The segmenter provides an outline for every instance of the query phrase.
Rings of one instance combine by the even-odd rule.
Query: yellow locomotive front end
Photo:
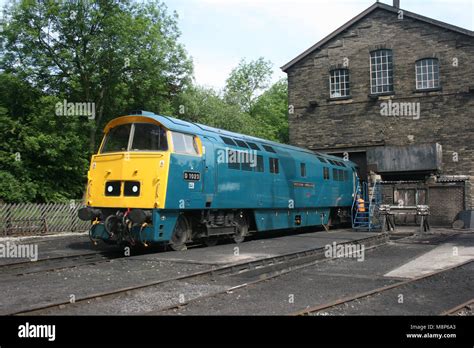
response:
[[[145,226],[151,223],[153,210],[163,208],[165,204],[170,158],[170,151],[168,142],[169,131],[153,118],[138,116],[124,116],[111,121],[104,130],[105,134],[98,153],[92,156],[90,167],[87,176],[88,180],[85,201],[86,207],[79,211],[79,217],[83,220],[91,221],[96,234],[104,236],[99,238],[118,242],[123,241],[130,232],[133,226]],[[102,229],[105,233],[97,233]]]
[[[148,118],[132,116],[134,117],[121,117],[108,124],[105,130],[105,136],[102,142],[99,153],[93,156],[88,174],[88,182],[86,194],[86,205],[90,207],[113,208],[141,208],[145,209],[160,208],[164,206],[169,165],[170,153],[168,149],[167,132],[159,123]]]

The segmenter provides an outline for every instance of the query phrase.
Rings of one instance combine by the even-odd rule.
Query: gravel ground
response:
[[[350,302],[322,312],[317,315],[374,315],[383,313],[389,315],[439,315],[447,310],[467,301],[474,297],[474,263],[471,263],[418,281],[371,296]]]
[[[161,280],[205,270],[211,266],[191,264],[179,264],[163,261],[146,261],[131,258],[117,259],[95,265],[83,265],[79,267],[52,272],[39,273],[18,277],[14,281],[0,282],[0,291],[3,295],[0,301],[0,314],[18,311],[40,305],[44,305],[53,302],[69,302],[72,296],[79,298],[100,292],[109,291],[120,288]]]
[[[401,281],[402,280],[384,277],[387,272],[435,248],[440,242],[433,236],[434,244],[430,245],[425,236],[423,242],[417,243],[415,239],[409,243],[394,242],[367,252],[364,262],[359,262],[353,259],[338,259],[319,263],[315,265],[289,273],[279,277],[225,294],[192,302],[180,308],[166,311],[159,314],[172,315],[241,315],[254,314],[261,315],[290,314],[305,308],[319,305]],[[472,269],[467,266],[456,271],[448,272],[447,275],[428,280],[421,284],[415,284],[410,288],[406,288],[404,297],[405,305],[399,305],[397,301],[399,293],[394,291],[395,295],[379,303],[362,307],[343,309],[337,312],[325,314],[371,314],[375,315],[414,314],[418,315],[429,314],[437,314],[464,301],[473,294],[474,284],[472,277]],[[241,276],[241,283],[252,280]]]
[[[362,263],[354,258],[343,258],[323,261],[256,284],[225,292],[235,287],[261,279],[268,270],[254,271],[231,276],[223,276],[212,279],[205,277],[189,280],[173,281],[111,297],[105,297],[40,313],[65,315],[90,314],[240,315],[277,315],[293,313],[310,306],[315,306],[398,282],[400,279],[384,277],[386,273],[422,255],[448,240],[465,238],[446,231],[441,234],[395,240],[377,248],[366,251]],[[356,233],[345,230],[338,231],[282,235],[271,238],[256,238],[240,245],[226,243],[209,248],[194,248],[184,252],[160,252],[144,254],[56,271],[33,274],[1,281],[0,288],[4,295],[0,301],[0,314],[58,301],[68,302],[73,294],[77,298],[97,293],[176,277],[239,261],[251,260],[324,246],[333,242],[341,242],[375,235],[367,233]],[[404,292],[405,304],[392,308],[392,296],[373,303],[352,303],[354,307],[331,314],[364,314],[368,313],[377,315],[392,314],[436,314],[440,308],[436,295],[447,297],[446,305],[452,307],[466,301],[465,296],[472,295],[472,269],[460,270],[449,272],[445,278],[434,279]],[[68,249],[85,251],[85,240],[78,239],[69,241],[65,239],[54,248],[54,241],[45,242],[43,250],[50,250],[46,255],[57,255]],[[184,304],[176,309],[159,311],[180,304]],[[192,300],[189,304],[183,303]]]
[[[0,290],[4,295],[0,300],[0,314],[19,311],[53,302],[67,302],[72,298],[80,298],[94,294],[171,278],[209,269],[215,265],[221,265],[248,260],[253,260],[295,251],[300,251],[324,246],[335,241],[339,242],[364,238],[377,235],[373,233],[355,233],[345,230],[311,233],[297,233],[271,238],[257,238],[239,245],[226,243],[210,248],[194,248],[184,252],[159,252],[159,248],[154,248],[156,252],[133,256],[53,271],[30,274],[19,277],[1,277]],[[35,240],[39,245],[39,250],[43,250],[42,257],[60,256],[91,252],[91,246],[86,236],[71,236],[67,237],[47,238],[39,241]],[[185,287],[181,290],[174,291],[175,295],[184,294],[187,298],[196,296],[204,291]],[[166,296],[158,296],[157,301],[158,305],[170,305]],[[126,313],[143,310],[137,305],[138,310],[124,309]],[[99,313],[99,307],[91,307],[92,313]],[[213,287],[202,283],[198,289]],[[110,313],[110,307],[104,306],[104,313]],[[117,308],[132,308],[126,304]],[[172,291],[164,289],[164,294]]]

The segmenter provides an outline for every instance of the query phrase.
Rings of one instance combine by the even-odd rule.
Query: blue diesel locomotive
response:
[[[85,207],[79,211],[80,219],[91,221],[90,237],[94,240],[99,239],[109,243],[167,243],[175,250],[184,250],[190,241],[214,244],[220,236],[232,237],[238,244],[250,233],[326,225],[342,220],[349,221],[358,179],[355,164],[336,157],[185,121],[143,111],[111,120],[104,129],[105,135],[98,153],[92,157],[85,196]]]

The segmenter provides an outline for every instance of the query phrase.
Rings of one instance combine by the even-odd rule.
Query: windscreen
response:
[[[158,125],[149,123],[136,123],[132,124],[126,124],[117,126],[113,128],[107,133],[101,152],[102,153],[133,151],[166,151],[168,148],[165,129]],[[131,135],[134,138],[130,141]],[[131,145],[129,149],[129,144]]]
[[[103,146],[100,153],[116,152],[120,152],[127,151],[131,128],[132,124],[123,124],[125,125],[120,125],[113,128],[107,133],[105,141]]]

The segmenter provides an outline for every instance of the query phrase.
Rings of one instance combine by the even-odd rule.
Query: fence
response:
[[[69,203],[47,203],[41,204],[29,203],[7,204],[0,204],[0,232],[3,236],[39,234],[63,232],[82,232],[88,230],[90,223],[80,220],[77,216],[77,211],[84,205],[76,200]]]

